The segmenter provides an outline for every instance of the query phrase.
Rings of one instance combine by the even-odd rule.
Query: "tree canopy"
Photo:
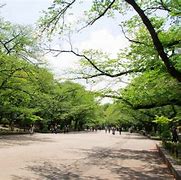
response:
[[[170,119],[171,124],[176,123],[180,123],[181,88],[180,84],[181,78],[181,57],[180,53],[181,43],[180,15],[181,9],[180,1],[174,0],[141,1],[137,0],[95,0],[87,2],[76,0],[54,0],[53,3],[39,20],[39,28],[37,33],[32,27],[15,25],[0,18],[0,55],[1,59],[0,74],[0,108],[1,112],[0,123],[5,124],[14,125],[25,128],[36,123],[42,131],[50,129],[50,126],[58,125],[62,130],[65,126],[75,130],[83,129],[87,126],[123,125],[126,128],[132,125],[141,128],[146,127],[148,131],[156,127],[157,120],[164,119]],[[119,23],[115,22],[124,36],[129,42],[129,46],[120,50],[114,59],[108,54],[97,49],[85,49],[81,52],[73,47],[75,45],[70,42],[70,49],[57,49],[49,47],[47,40],[46,43],[46,49],[42,49],[39,32],[48,36],[51,44],[51,39],[56,36],[60,39],[67,35],[69,40],[72,34],[82,31],[100,21],[102,17],[111,18],[120,18]],[[113,78],[113,81],[120,81],[120,77],[124,77],[129,78],[128,85],[123,88],[117,88],[116,93],[110,90],[103,92],[93,92],[86,90],[84,86],[71,81],[59,81],[55,79],[52,73],[47,70],[46,66],[42,63],[44,58],[42,53],[43,51],[54,52],[57,56],[61,53],[71,53],[80,58],[80,66],[77,72],[73,72],[74,76],[88,80],[92,79],[96,82],[103,77]],[[108,97],[114,99],[112,104],[100,105],[98,102],[98,97]],[[71,23],[68,19],[74,15],[77,21]],[[82,6],[79,11],[75,10],[76,6]]]
[[[1,62],[0,71],[0,109],[1,113],[0,118],[0,124],[8,125],[12,128],[17,127],[27,129],[33,124],[36,124],[38,130],[48,130],[50,125],[60,125],[60,129],[66,125],[75,130],[85,128],[86,124],[96,122],[95,114],[97,110],[98,105],[92,93],[88,91],[82,86],[76,83],[67,81],[63,82],[60,82],[55,79],[52,73],[47,70],[46,64],[39,63],[39,58],[41,63],[43,61],[43,57],[36,57],[42,54],[37,40],[33,35],[36,32],[28,27],[24,27],[17,25],[13,25],[9,22],[1,20],[1,25],[2,23],[0,34],[1,38],[0,55]]]
[[[117,24],[120,28],[125,37],[130,43],[129,47],[122,49],[118,52],[117,57],[113,59],[104,52],[94,49],[86,49],[81,52],[75,51],[72,43],[69,49],[55,49],[51,48],[48,50],[58,53],[72,53],[81,58],[82,69],[78,71],[79,78],[90,79],[95,79],[104,76],[112,78],[121,77],[127,75],[132,79],[129,85],[125,88],[117,91],[116,95],[109,91],[102,96],[111,97],[116,99],[113,105],[106,109],[108,115],[115,123],[121,121],[118,119],[133,119],[137,122],[148,121],[152,123],[156,115],[163,115],[172,118],[179,119],[180,96],[181,66],[180,45],[181,47],[180,14],[180,9],[181,5],[179,1],[170,1],[164,0],[150,1],[110,0],[99,0],[88,2],[89,7],[77,14],[72,9],[80,3],[84,4],[82,7],[85,7],[84,3],[77,0],[67,1],[57,1],[55,0],[52,5],[40,20],[40,26],[43,32],[48,32],[50,36],[58,33],[65,36],[69,32],[84,31],[90,26],[92,26],[106,16],[108,19],[116,17],[120,18],[120,22]],[[77,17],[76,23],[66,23],[66,21],[72,14]],[[114,115],[119,118],[113,118]]]

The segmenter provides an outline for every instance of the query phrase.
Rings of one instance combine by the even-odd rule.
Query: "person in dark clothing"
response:
[[[172,142],[177,142],[178,140],[178,136],[177,129],[178,128],[174,127],[172,129]]]
[[[111,129],[112,128],[108,127],[108,131],[110,134]]]
[[[54,126],[54,133],[57,134],[57,131],[58,127],[56,123]]]
[[[121,125],[119,128],[119,133],[121,136],[122,129]]]
[[[114,127],[112,127],[112,134],[115,135],[116,128]]]

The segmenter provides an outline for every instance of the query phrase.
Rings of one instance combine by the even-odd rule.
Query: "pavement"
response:
[[[114,135],[101,131],[96,132],[80,133],[58,134],[44,134],[24,135],[0,136],[0,180],[173,180],[174,178],[170,173],[170,172],[160,156],[156,147],[156,142],[141,135],[132,133],[122,133],[120,136],[118,132]]]

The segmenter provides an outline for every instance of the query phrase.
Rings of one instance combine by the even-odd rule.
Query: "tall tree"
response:
[[[84,27],[86,27],[93,24],[107,14],[111,16],[115,11],[121,14],[125,13],[129,13],[134,10],[140,19],[134,19],[138,22],[141,22],[146,28],[150,38],[151,38],[151,44],[150,48],[155,49],[155,55],[158,55],[157,61],[162,61],[167,71],[171,76],[175,78],[180,82],[181,80],[181,74],[180,69],[177,68],[177,64],[175,64],[169,56],[165,49],[164,45],[162,41],[159,37],[159,31],[155,26],[153,21],[153,17],[157,17],[159,13],[154,13],[154,11],[166,11],[169,18],[174,15],[177,17],[179,14],[179,2],[175,1],[161,1],[163,0],[155,1],[146,1],[116,0],[95,0],[97,1],[92,1],[92,5],[89,11],[85,12],[87,19],[86,23]],[[71,7],[73,8],[79,1],[74,0],[70,1],[57,1],[55,0],[53,4],[49,9],[45,15],[45,17],[41,19],[41,26],[43,27],[43,31],[47,30],[51,33],[57,29],[59,33],[65,30],[70,27],[66,25],[66,17],[71,11]],[[84,54],[80,54],[76,53],[73,49],[69,50],[54,50],[52,51],[63,52],[70,52],[83,58],[87,60],[93,68],[99,72],[95,75],[91,75],[90,78],[104,75],[105,76],[113,77],[120,76],[131,73],[136,71],[133,69],[125,70],[115,74],[115,73],[111,71],[107,71],[94,61],[91,57]],[[138,43],[142,44],[143,43],[127,38],[133,43]],[[176,42],[173,43],[180,44],[180,39]],[[163,28],[161,32],[165,32]]]

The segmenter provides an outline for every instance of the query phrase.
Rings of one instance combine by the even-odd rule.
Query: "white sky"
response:
[[[103,20],[95,24],[82,32],[80,36],[74,37],[74,46],[80,50],[88,48],[100,49],[109,53],[114,57],[116,53],[119,49],[126,47],[128,44],[127,40],[121,35],[121,31],[118,27],[114,20],[109,19],[109,21],[104,17]],[[0,9],[0,15],[10,22],[21,24],[33,24],[37,21],[41,14],[39,13],[43,10],[46,10],[50,5],[53,0],[1,0],[1,4],[5,4],[7,5]],[[68,54],[63,54],[55,58],[55,57],[48,55],[47,56],[49,64],[49,68],[52,69],[56,76],[59,77],[63,71],[77,66],[77,59],[75,56]],[[102,88],[104,83],[102,83],[97,87]],[[54,47],[59,46],[59,44],[54,44]]]

